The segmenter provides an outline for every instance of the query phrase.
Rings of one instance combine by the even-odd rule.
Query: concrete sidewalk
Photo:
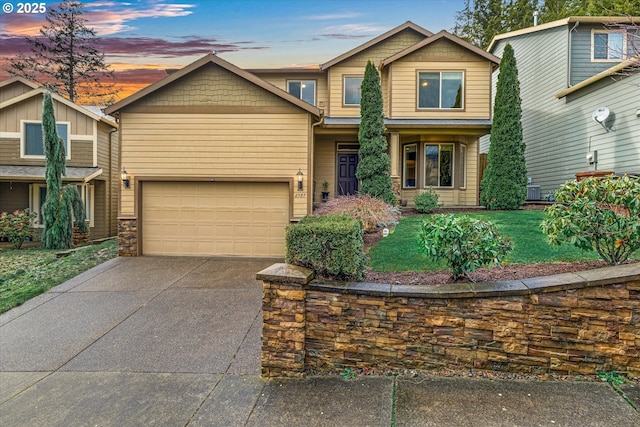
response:
[[[540,426],[639,426],[640,414],[606,383],[498,381],[433,377],[359,377],[350,381],[337,377],[313,377],[297,380],[263,380],[260,376],[261,288],[254,274],[276,261],[268,259],[139,257],[113,259],[0,316],[0,426],[245,426]],[[640,409],[640,385],[625,385],[620,388]]]

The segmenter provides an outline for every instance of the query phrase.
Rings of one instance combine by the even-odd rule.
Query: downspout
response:
[[[568,56],[568,63],[566,81],[566,87],[568,88],[572,86],[571,83],[571,69],[572,65],[571,56],[572,49],[571,51],[572,43],[572,32],[576,30],[580,23],[579,21],[576,21],[574,26],[571,29],[568,36],[568,48],[567,52]]]
[[[312,124],[311,129],[311,136],[310,159],[308,167],[309,167],[309,181],[306,186],[311,187],[312,193],[311,197],[307,196],[308,205],[306,210],[309,212],[313,212],[313,199],[315,196],[315,187],[313,183],[315,179],[315,172],[314,168],[315,154],[314,156],[315,148],[315,135],[314,128],[324,123],[324,113],[322,109],[320,120],[317,122]]]
[[[112,138],[113,134],[119,129],[113,128],[109,133],[109,191],[109,198],[108,221],[108,237],[112,237],[111,235],[112,219],[113,221],[112,213],[112,209],[113,199],[112,195],[113,189],[113,170],[112,166],[113,162],[113,152],[112,148],[113,144]],[[117,226],[116,228],[116,237],[117,235]]]

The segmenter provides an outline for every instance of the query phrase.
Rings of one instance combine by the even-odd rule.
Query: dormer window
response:
[[[343,101],[344,106],[359,106],[361,99],[361,88],[363,77],[361,76],[344,76]]]
[[[464,92],[463,87],[464,73],[460,71],[450,71],[446,72],[418,72],[418,109],[462,109],[464,105]]]
[[[287,82],[287,87],[288,93],[312,105],[315,105],[316,91],[316,82],[313,80],[291,80]]]
[[[592,61],[619,61],[624,59],[626,53],[625,38],[625,33],[617,31],[596,31],[598,30],[592,32]]]

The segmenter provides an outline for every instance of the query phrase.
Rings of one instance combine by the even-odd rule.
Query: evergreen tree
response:
[[[62,178],[66,170],[66,158],[64,142],[57,134],[55,117],[52,98],[49,93],[45,93],[43,101],[43,114],[42,118],[43,140],[46,163],[45,169],[46,195],[42,208],[44,227],[42,238],[43,246],[48,249],[66,249],[72,247],[73,241],[73,220],[72,209],[76,219],[76,224],[82,233],[88,231],[85,221],[84,207],[79,193],[75,185],[62,186]]]
[[[372,62],[368,60],[361,88],[361,101],[360,105],[361,119],[358,136],[360,144],[358,165],[355,176],[361,181],[359,192],[382,200],[393,205],[397,205],[397,198],[392,190],[392,181],[390,175],[390,159],[388,153],[387,141],[384,135],[385,131],[383,109],[383,101],[379,75]]]
[[[64,0],[55,8],[49,8],[46,17],[47,23],[41,28],[38,36],[25,39],[30,47],[30,54],[20,53],[17,58],[11,61],[7,70],[10,74],[23,77],[36,82],[50,90],[74,102],[94,103],[105,105],[112,102],[116,93],[114,74],[104,62],[104,55],[95,46],[97,40],[95,30],[86,27],[87,20],[83,17],[83,4],[75,0]]]
[[[488,165],[481,183],[480,202],[489,209],[499,209],[514,210],[519,208],[526,199],[527,173],[525,159],[525,146],[523,142],[521,118],[521,102],[517,68],[513,48],[508,43],[504,50],[500,65],[494,105],[494,113],[488,157]]]
[[[585,15],[600,16],[640,16],[640,2],[636,0],[465,0],[463,9],[456,12],[456,22],[453,30],[456,35],[477,46],[486,49],[496,35],[533,26],[533,11],[539,11],[539,24],[551,22],[571,16],[581,16]]]

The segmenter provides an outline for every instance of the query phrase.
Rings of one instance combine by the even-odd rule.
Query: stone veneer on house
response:
[[[312,270],[286,264],[276,264],[258,273],[257,278],[263,281],[262,375],[266,377],[303,376],[307,370],[341,370],[345,368],[415,369],[456,368],[532,373],[591,374],[602,371],[624,372],[633,377],[640,377],[640,263],[636,263],[581,272],[504,282],[427,286],[356,283],[315,283]]]
[[[137,233],[137,218],[122,218],[122,217],[118,219],[118,240],[119,244],[118,253],[119,256],[138,256]]]

